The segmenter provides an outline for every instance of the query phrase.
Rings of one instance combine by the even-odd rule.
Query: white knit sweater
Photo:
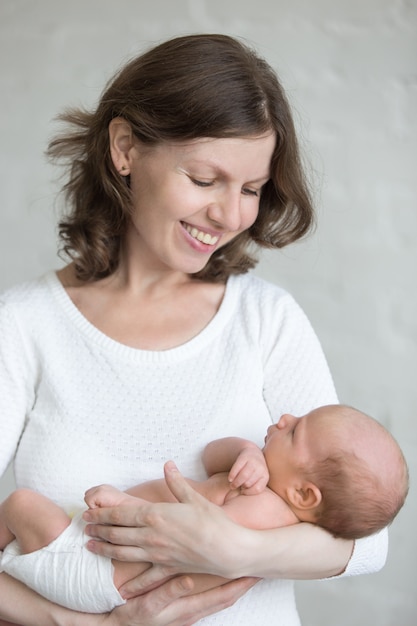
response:
[[[318,341],[305,316],[291,296],[279,288],[250,275],[229,278],[222,305],[216,316],[198,336],[176,348],[158,352],[137,350],[118,343],[101,333],[85,319],[72,303],[55,274],[50,272],[39,280],[15,287],[0,296],[0,474],[13,457],[17,484],[39,490],[70,511],[83,505],[83,492],[92,485],[107,482],[124,489],[138,482],[162,476],[163,462],[174,459],[184,475],[198,479],[205,478],[200,456],[206,443],[212,439],[232,435],[249,438],[261,445],[267,426],[285,412],[301,415],[315,406],[336,402],[334,387]],[[251,626],[255,624],[295,626],[299,623],[294,601],[292,581],[262,581],[234,606],[200,622],[205,624]],[[358,541],[346,573],[354,574],[373,571],[381,567],[386,555],[386,531],[377,536]]]

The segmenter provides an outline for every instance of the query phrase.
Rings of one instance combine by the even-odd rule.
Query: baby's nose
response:
[[[294,419],[297,419],[295,417],[289,414],[286,414],[282,415],[277,425],[278,428],[284,428],[288,426]]]

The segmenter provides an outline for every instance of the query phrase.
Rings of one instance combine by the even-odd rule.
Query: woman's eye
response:
[[[204,181],[190,177],[190,179],[193,183],[194,184],[200,187],[208,187],[212,185],[213,185],[213,181]]]
[[[259,196],[259,192],[256,190],[248,188],[243,188],[242,191],[243,194],[246,195],[258,197]]]

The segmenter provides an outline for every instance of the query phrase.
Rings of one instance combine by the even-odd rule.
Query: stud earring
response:
[[[119,173],[123,173],[124,172],[128,173],[128,167],[124,165],[123,165],[119,171]]]

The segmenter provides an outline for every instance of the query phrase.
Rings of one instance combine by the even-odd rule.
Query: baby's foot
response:
[[[122,491],[110,485],[105,484],[90,488],[85,494],[84,500],[89,508],[96,508],[111,507],[126,504],[130,504],[132,500],[137,501],[134,497],[129,495]]]

